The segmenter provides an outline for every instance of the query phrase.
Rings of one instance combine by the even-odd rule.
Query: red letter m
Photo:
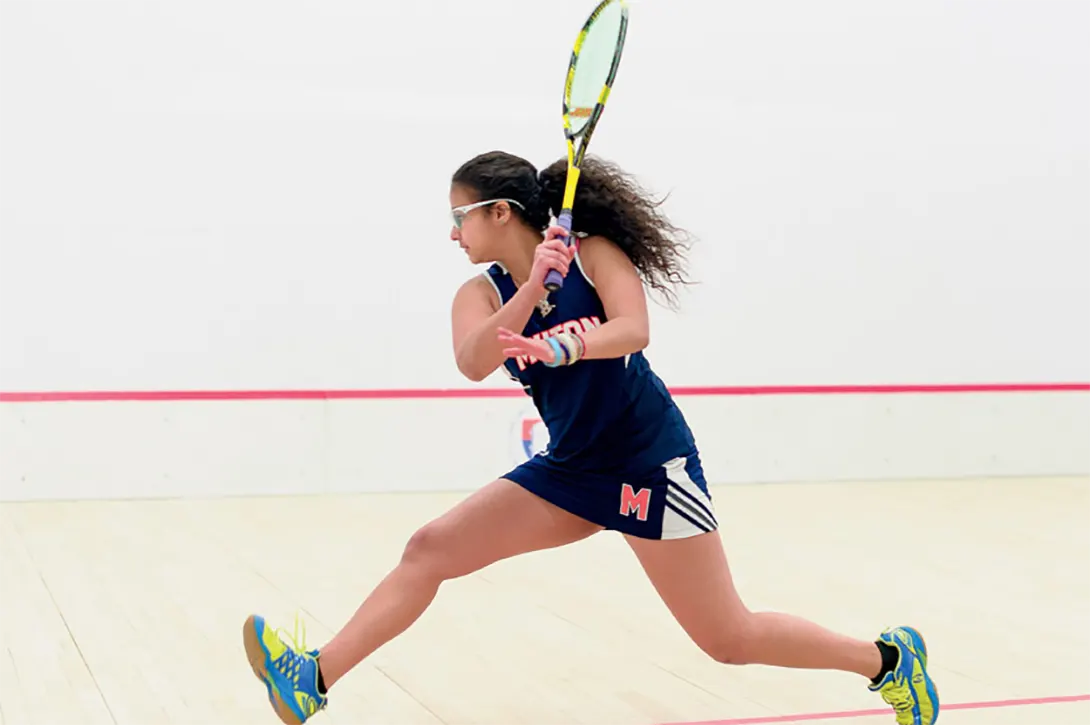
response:
[[[646,521],[649,514],[651,489],[647,488],[641,488],[637,494],[629,483],[622,484],[621,497],[620,514],[627,517],[631,512],[635,511],[637,518],[641,521]]]

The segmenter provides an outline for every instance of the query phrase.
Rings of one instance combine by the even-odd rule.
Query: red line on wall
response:
[[[282,390],[212,390],[90,391],[0,392],[0,403],[90,402],[238,401],[275,400],[454,399],[520,398],[526,396],[520,388],[441,388],[435,389]],[[725,396],[899,394],[1032,393],[1051,392],[1090,392],[1090,383],[1076,382],[1072,383],[995,383],[939,384],[726,386],[678,386],[669,389],[674,396]]]

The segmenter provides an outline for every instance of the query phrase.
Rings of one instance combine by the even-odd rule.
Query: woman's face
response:
[[[450,192],[450,203],[452,211],[452,222],[451,239],[459,244],[473,264],[497,261],[498,253],[502,248],[504,236],[508,225],[514,218],[508,202],[482,200],[474,190],[458,185],[452,185]]]

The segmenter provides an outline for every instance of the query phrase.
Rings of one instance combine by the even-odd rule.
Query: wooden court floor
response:
[[[307,624],[308,645],[320,645],[396,560],[408,535],[463,494],[397,494],[291,498],[5,504],[0,509],[0,720],[6,724],[277,723],[263,691],[245,662],[239,634],[244,617],[257,610],[291,631],[297,610]],[[859,637],[872,637],[888,624],[911,623],[925,632],[944,708],[943,725],[1067,725],[1090,722],[1090,478],[715,487],[713,493],[738,585],[750,608],[790,611]],[[433,606],[416,625],[377,653],[335,687],[330,707],[314,723],[550,725],[657,725],[665,723],[893,723],[892,716],[858,678],[845,674],[717,665],[695,648],[669,616],[618,535],[603,534],[570,547],[510,560],[444,586]]]

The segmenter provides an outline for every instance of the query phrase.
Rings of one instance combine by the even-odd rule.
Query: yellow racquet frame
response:
[[[571,244],[572,213],[583,160],[592,135],[603,112],[615,79],[623,51],[628,26],[628,6],[625,0],[602,0],[593,10],[580,30],[574,45],[564,85],[563,110],[563,125],[567,148],[567,174],[561,210],[557,222],[568,232],[567,243]],[[621,18],[610,67],[594,107],[572,106],[571,94],[578,60],[585,40],[591,28],[604,11],[613,4],[619,6]],[[562,287],[563,277],[553,269],[546,277],[545,286],[551,292]],[[587,120],[577,131],[572,119]]]

